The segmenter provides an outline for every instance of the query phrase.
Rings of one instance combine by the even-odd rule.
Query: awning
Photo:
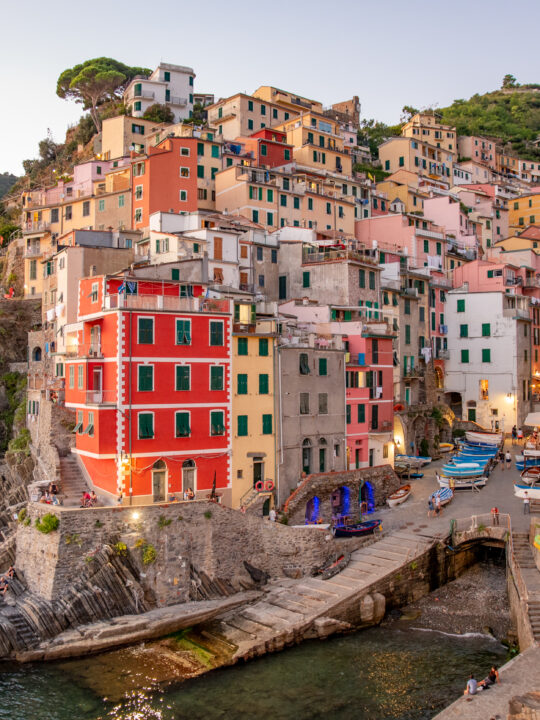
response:
[[[532,427],[539,426],[540,426],[540,412],[532,412],[534,413],[529,413],[526,417],[524,423],[524,425]]]

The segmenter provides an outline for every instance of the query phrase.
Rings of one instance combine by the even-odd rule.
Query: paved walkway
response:
[[[463,518],[476,514],[489,513],[492,507],[497,506],[500,513],[510,513],[512,520],[512,530],[525,533],[529,528],[529,516],[523,514],[523,501],[514,495],[513,484],[519,477],[519,471],[515,469],[514,461],[510,470],[503,470],[499,464],[492,472],[486,486],[478,491],[466,490],[457,491],[451,503],[444,508],[440,518],[427,518],[427,504],[429,495],[439,487],[435,475],[450,456],[448,452],[444,458],[421,469],[425,477],[411,480],[412,492],[408,500],[403,504],[392,509],[387,508],[377,511],[373,516],[382,519],[384,530],[389,531],[404,527],[415,527],[423,525],[440,532],[449,530],[449,521],[453,518]],[[506,441],[505,449],[509,449],[513,457],[522,452],[522,447],[512,446],[511,441]]]

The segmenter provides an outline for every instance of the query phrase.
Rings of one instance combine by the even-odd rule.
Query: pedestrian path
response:
[[[298,580],[282,579],[274,582],[265,596],[253,604],[236,610],[205,628],[205,636],[214,641],[236,646],[232,661],[250,658],[280,649],[286,644],[301,640],[312,631],[314,635],[327,634],[345,628],[346,624],[331,619],[338,608],[354,598],[360,599],[367,594],[373,586],[424,554],[443,535],[423,528],[413,530],[402,530],[391,533],[375,543],[352,553],[350,562],[346,568],[331,579],[303,578]]]

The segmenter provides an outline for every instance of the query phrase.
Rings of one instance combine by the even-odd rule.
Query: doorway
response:
[[[374,465],[374,449],[372,448],[370,449],[369,450],[369,467],[373,467]]]
[[[92,401],[96,403],[102,403],[102,367],[93,367],[92,378],[93,385],[92,388]]]
[[[158,460],[154,465],[152,471],[152,484],[153,502],[165,502],[166,496],[167,466],[163,460]]]
[[[311,441],[308,439],[304,439],[302,446],[302,469],[307,475],[311,474]]]
[[[322,437],[319,441],[319,472],[323,474],[326,470],[326,440]]]
[[[373,489],[371,484],[367,481],[361,486],[360,499],[363,506],[369,514],[375,510],[375,503]]]
[[[313,496],[306,504],[305,520],[306,524],[310,524],[315,523],[319,520],[320,504],[320,500],[317,496]]]
[[[196,466],[194,460],[190,459],[183,462],[182,469],[182,492],[186,493],[188,489],[195,491],[196,479]]]
[[[262,457],[254,457],[253,462],[253,487],[256,488],[258,483],[264,483],[264,463]]]

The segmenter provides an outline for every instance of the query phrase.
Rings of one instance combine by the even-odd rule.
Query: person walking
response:
[[[521,444],[521,441],[522,443],[524,437],[522,428],[521,427],[518,429],[517,440],[518,438],[518,443]]]
[[[523,513],[526,514],[530,514],[530,499],[527,491],[524,491],[523,506]]]
[[[509,450],[507,450],[505,456],[505,464],[507,469],[510,469],[511,466],[512,456]]]
[[[515,424],[512,428],[512,434],[511,432],[512,438],[512,445],[516,445],[515,444],[517,437],[517,428]]]

